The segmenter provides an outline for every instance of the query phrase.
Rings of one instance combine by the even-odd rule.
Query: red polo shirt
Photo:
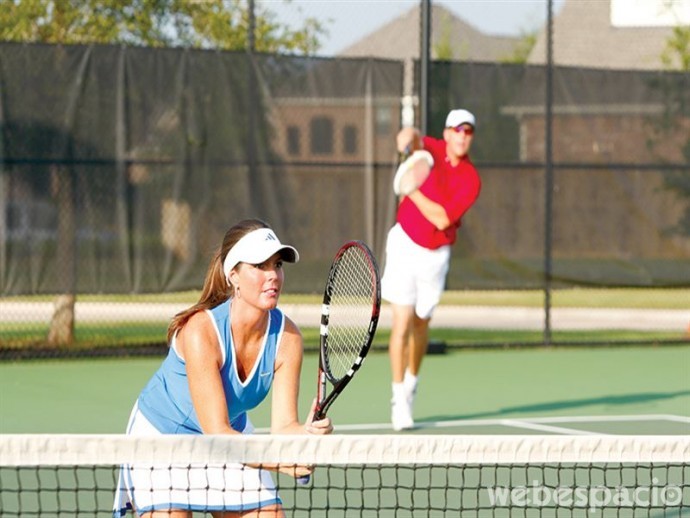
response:
[[[420,188],[421,193],[444,208],[451,223],[449,227],[443,230],[437,229],[430,221],[425,218],[415,204],[408,197],[404,197],[398,208],[397,221],[412,240],[419,245],[429,249],[436,249],[445,245],[452,245],[456,239],[457,230],[461,224],[461,218],[477,199],[481,188],[481,183],[478,173],[467,155],[456,166],[452,166],[446,157],[446,144],[445,140],[424,136],[423,141],[424,149],[430,152],[434,160],[434,165],[429,176]]]

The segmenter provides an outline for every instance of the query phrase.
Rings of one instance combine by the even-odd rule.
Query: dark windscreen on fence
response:
[[[395,136],[401,124],[404,70],[403,61],[348,58],[332,59],[180,49],[151,49],[114,46],[61,46],[0,43],[1,122],[0,157],[0,295],[67,293],[161,293],[200,288],[211,255],[227,229],[239,219],[257,216],[269,222],[284,241],[297,246],[303,260],[288,268],[286,292],[319,293],[335,250],[347,239],[367,240],[383,264],[386,232],[393,222],[396,201],[389,186],[396,166]],[[689,77],[687,73],[554,68],[552,233],[553,280],[559,286],[689,287],[690,283]],[[477,132],[472,156],[484,183],[480,199],[465,218],[454,249],[448,288],[538,288],[543,284],[545,237],[545,67],[490,63],[435,62],[432,69],[430,133],[440,136],[445,115],[451,107],[465,106],[477,115]]]
[[[388,186],[394,154],[394,135],[398,128],[402,65],[396,62],[286,57],[225,52],[93,46],[0,45],[0,49],[3,129],[0,156],[3,162],[0,204],[0,292],[4,295],[51,293],[74,290],[80,293],[150,293],[200,288],[210,256],[228,228],[240,219],[257,216],[271,223],[283,240],[298,247],[303,260],[288,275],[290,291],[319,291],[332,256],[345,239],[381,242],[392,217],[393,200]]]

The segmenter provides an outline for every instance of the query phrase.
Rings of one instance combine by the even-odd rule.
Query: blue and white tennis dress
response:
[[[157,510],[178,509],[196,511],[246,511],[282,502],[269,473],[238,464],[193,468],[187,463],[183,466],[152,468],[148,466],[126,465],[121,468],[114,506],[113,517],[122,517],[133,507],[140,514]],[[271,310],[265,338],[254,366],[244,381],[239,379],[230,323],[230,299],[207,312],[213,321],[222,352],[222,365],[220,371],[232,428],[243,433],[252,433],[253,427],[245,412],[256,407],[268,395],[273,379],[275,359],[284,327],[284,316],[279,309]],[[129,435],[184,434],[201,434],[202,430],[192,403],[183,359],[178,355],[173,338],[168,355],[158,370],[141,393],[132,411],[127,430]]]

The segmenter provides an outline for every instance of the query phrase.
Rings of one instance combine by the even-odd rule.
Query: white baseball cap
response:
[[[475,125],[475,116],[470,112],[464,109],[457,109],[449,112],[447,116],[446,121],[445,128],[454,128],[459,126],[463,124],[470,124],[473,128]]]
[[[274,232],[268,228],[261,228],[252,231],[243,236],[230,250],[224,260],[223,265],[224,275],[228,278],[229,274],[236,265],[241,262],[252,264],[259,264],[265,261],[278,252],[280,252],[283,260],[292,263],[299,261],[299,254],[295,248],[291,246],[282,244]]]

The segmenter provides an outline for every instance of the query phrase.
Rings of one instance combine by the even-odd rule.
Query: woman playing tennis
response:
[[[330,434],[333,428],[329,417],[312,421],[313,408],[304,425],[298,421],[297,408],[298,388],[303,352],[302,337],[297,327],[277,306],[284,279],[283,262],[297,262],[299,255],[295,248],[282,244],[268,225],[259,220],[244,220],[229,229],[209,266],[199,302],[174,317],[168,329],[169,354],[138,397],[129,420],[127,433],[134,435],[169,434],[247,434],[254,429],[246,413],[262,402],[273,384],[271,432],[283,434]],[[193,511],[208,511],[215,517],[246,516],[283,516],[282,505],[270,473],[238,464],[211,467],[168,466],[156,468],[128,465],[122,466],[113,516],[124,516],[129,508],[142,517],[191,517]],[[302,477],[311,473],[311,467],[284,467],[291,476]]]

